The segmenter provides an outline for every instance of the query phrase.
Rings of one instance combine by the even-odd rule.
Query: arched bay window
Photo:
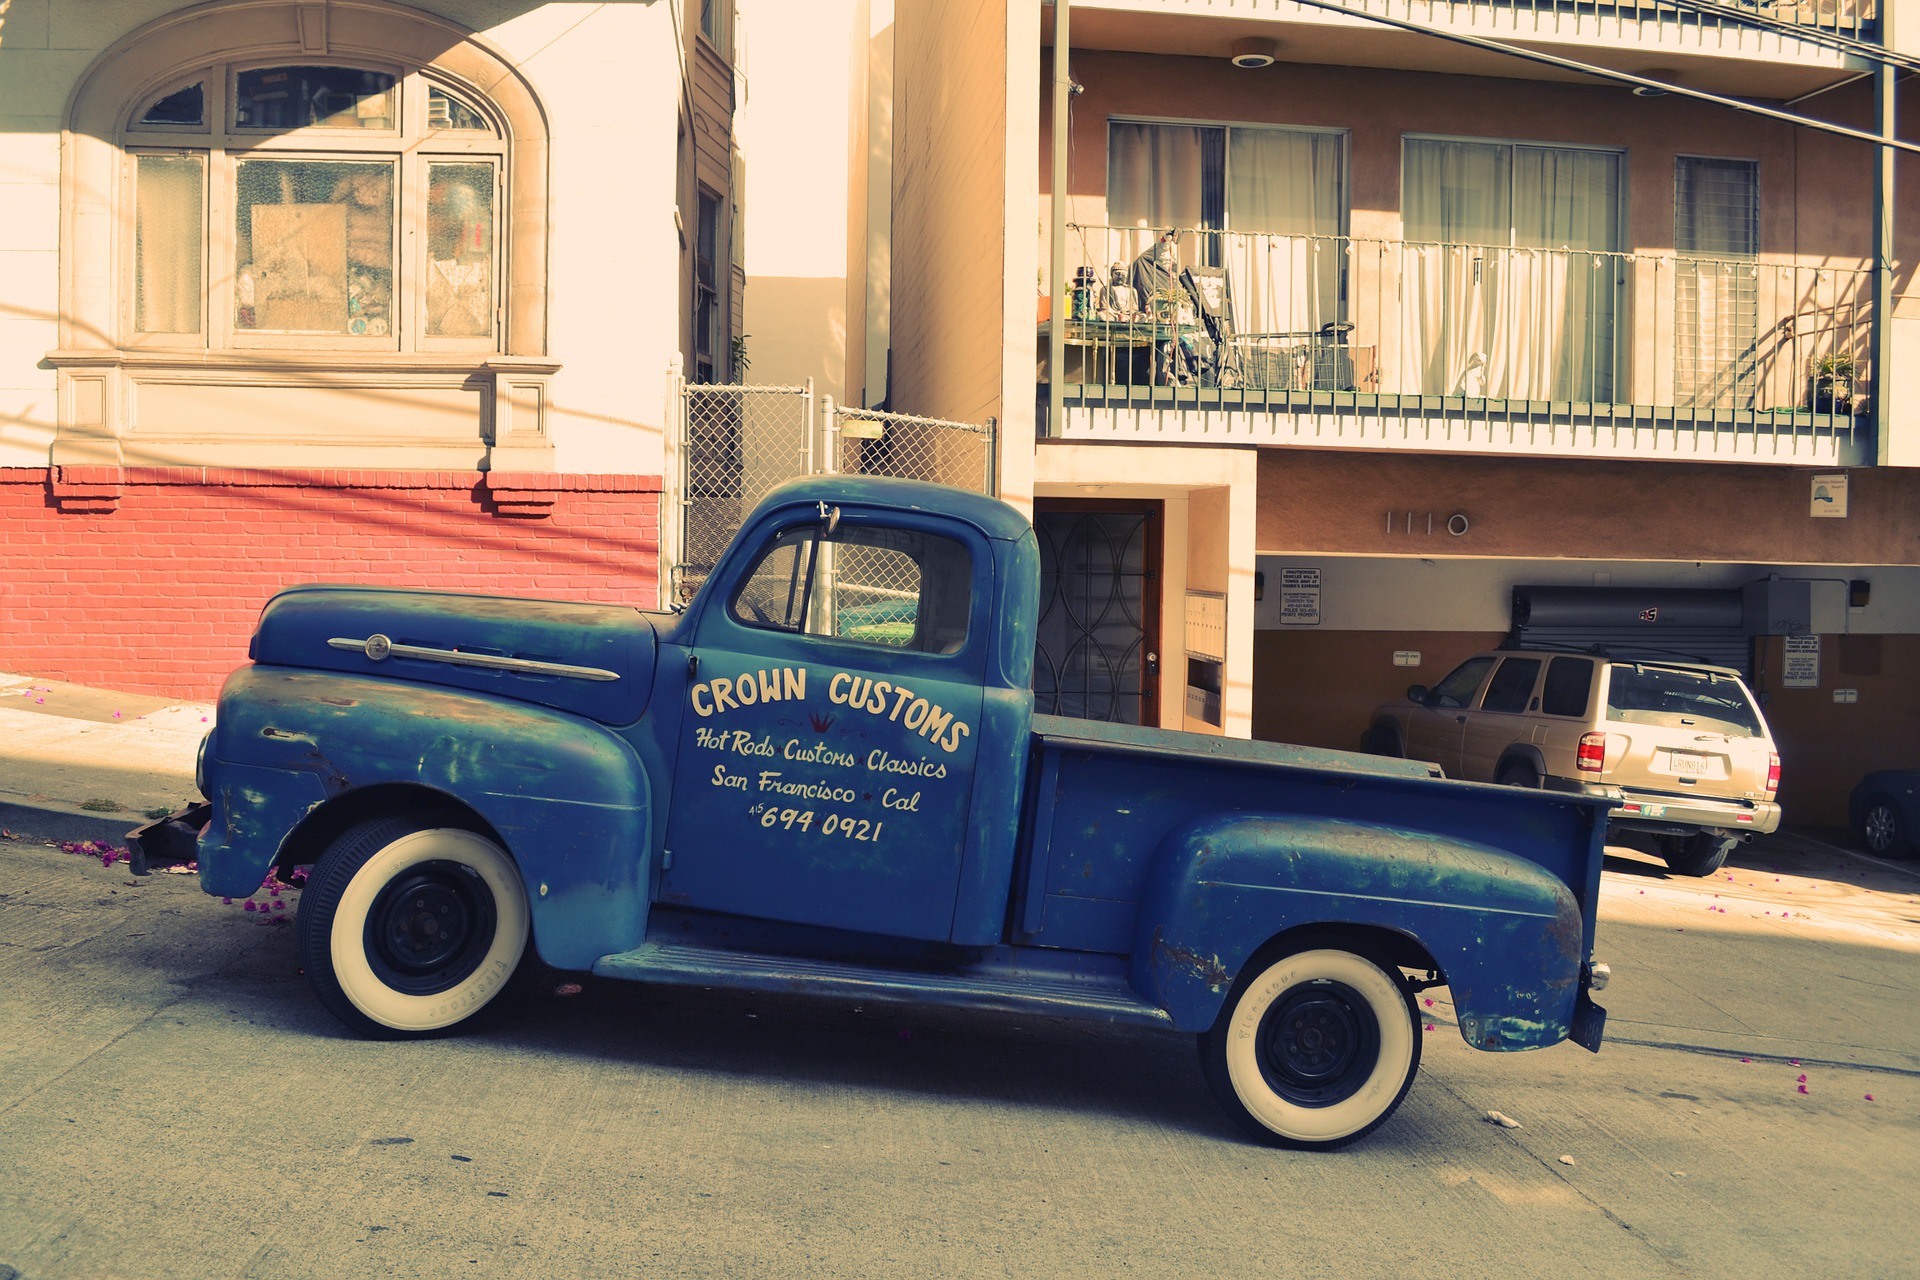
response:
[[[233,0],[181,11],[136,32],[102,55],[82,80],[69,121],[63,189],[62,349],[50,354],[63,382],[55,464],[335,465],[544,470],[552,458],[542,419],[548,375],[546,278],[547,130],[539,104],[517,70],[476,36],[429,14],[372,0],[323,5],[291,0]]]

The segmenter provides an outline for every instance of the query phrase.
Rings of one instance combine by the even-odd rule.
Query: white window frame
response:
[[[127,348],[400,352],[486,352],[500,350],[507,243],[504,174],[510,157],[502,125],[484,97],[423,71],[368,59],[248,59],[213,63],[136,99],[123,134],[126,219],[139,207],[138,168],[140,155],[197,155],[205,161],[202,238],[201,327],[197,334],[142,332],[138,327],[134,236],[127,236],[121,268],[120,335]],[[238,172],[249,160],[385,162],[393,168],[392,322],[384,335],[278,333],[238,328],[236,322]],[[434,163],[486,163],[493,167],[491,270],[492,323],[486,336],[438,336],[427,334],[425,296],[430,268],[426,232],[428,174]],[[349,129],[314,126],[285,130],[234,127],[232,117],[236,78],[244,72],[279,65],[331,65],[392,75],[399,109],[395,128]],[[203,123],[198,126],[143,126],[140,119],[152,104],[195,83],[203,85]],[[478,111],[487,122],[487,131],[429,129],[427,102],[436,87]]]

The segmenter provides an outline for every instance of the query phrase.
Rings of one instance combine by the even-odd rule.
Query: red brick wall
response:
[[[480,473],[343,471],[260,472],[194,468],[129,468],[76,503],[66,483],[56,495],[46,469],[0,468],[0,671],[179,698],[210,699],[230,671],[245,662],[248,640],[262,604],[282,586],[319,581],[450,589],[655,607],[661,479],[647,476],[541,476],[546,492],[491,494]]]

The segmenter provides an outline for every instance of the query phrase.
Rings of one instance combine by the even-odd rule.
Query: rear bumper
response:
[[[1624,791],[1622,805],[1610,815],[1610,826],[1620,829],[1668,833],[1701,829],[1713,829],[1736,835],[1774,832],[1779,826],[1781,811],[1777,802],[1719,800],[1710,798]]]

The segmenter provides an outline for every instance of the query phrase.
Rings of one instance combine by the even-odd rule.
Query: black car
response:
[[[1849,802],[1850,824],[1867,849],[1874,853],[1897,858],[1911,857],[1920,852],[1920,769],[1877,771],[1866,776],[1852,791]]]

